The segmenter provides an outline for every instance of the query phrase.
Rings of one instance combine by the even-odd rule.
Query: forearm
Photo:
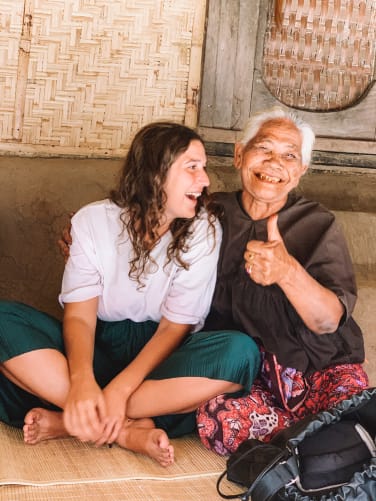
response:
[[[87,302],[79,303],[73,303],[65,305],[63,328],[65,346],[68,363],[71,382],[88,377],[93,377],[93,363],[94,343],[96,319],[96,299]]]
[[[278,284],[307,327],[317,334],[321,334],[333,332],[337,329],[344,311],[344,307],[334,292],[324,287],[318,282],[292,257],[289,270],[280,280]]]
[[[181,324],[176,324],[162,318],[158,328],[153,336],[140,352],[136,358],[110,383],[113,388],[114,386],[127,398],[133,393],[144,380],[148,374],[172,353],[181,343],[184,338],[190,330],[190,326]]]
[[[93,368],[93,358],[97,308],[97,298],[75,303],[65,304],[64,317],[64,339],[68,361],[70,380],[70,388],[64,408],[63,418],[65,427],[70,434],[84,441],[96,442],[102,439],[104,444],[110,434],[104,435],[105,422],[107,415],[107,410],[104,396],[95,379]]]

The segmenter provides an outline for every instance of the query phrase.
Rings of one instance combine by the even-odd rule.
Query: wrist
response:
[[[131,386],[128,381],[122,380],[123,379],[119,376],[115,378],[105,387],[112,391],[117,393],[121,398],[127,400],[132,394],[135,390],[136,388]]]
[[[278,284],[281,288],[291,285],[292,285],[296,282],[296,278],[299,267],[300,266],[297,260],[291,256],[289,256],[289,258],[287,262],[285,267],[283,268],[283,272],[279,281]]]
[[[81,366],[79,369],[70,371],[70,380],[72,384],[74,384],[84,380],[85,381],[87,381],[91,379],[95,379],[92,367],[82,368]]]

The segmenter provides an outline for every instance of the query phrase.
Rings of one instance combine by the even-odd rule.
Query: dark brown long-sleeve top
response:
[[[245,332],[257,340],[267,351],[275,354],[279,363],[286,367],[292,367],[305,373],[344,363],[358,363],[364,361],[364,346],[362,332],[351,315],[357,298],[356,284],[351,260],[344,237],[335,221],[334,215],[319,204],[291,193],[287,202],[278,215],[278,226],[288,252],[297,259],[307,272],[322,285],[333,291],[344,305],[345,312],[336,332],[318,335],[307,328],[278,285],[262,286],[255,283],[245,271],[243,256],[248,240],[267,240],[267,219],[253,221],[242,208],[240,192],[214,194],[215,200],[224,207],[223,226],[223,238],[218,267],[217,283],[210,312],[205,325],[205,330],[228,329],[237,329]]]

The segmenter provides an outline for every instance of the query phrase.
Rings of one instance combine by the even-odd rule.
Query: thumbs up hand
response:
[[[280,284],[290,273],[293,266],[294,260],[285,247],[283,239],[279,231],[278,224],[278,214],[271,215],[267,222],[267,233],[268,239],[266,242],[254,240],[248,242],[244,253],[245,265],[246,270],[253,281],[262,285]]]
[[[283,240],[278,228],[278,214],[274,214],[268,218],[267,224],[267,228],[268,242],[273,242],[278,241],[283,243]]]

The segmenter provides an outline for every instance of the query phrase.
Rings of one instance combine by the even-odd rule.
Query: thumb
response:
[[[274,214],[268,218],[267,224],[267,228],[268,242],[277,241],[283,241],[282,237],[279,231],[277,222],[278,220],[278,214]]]

